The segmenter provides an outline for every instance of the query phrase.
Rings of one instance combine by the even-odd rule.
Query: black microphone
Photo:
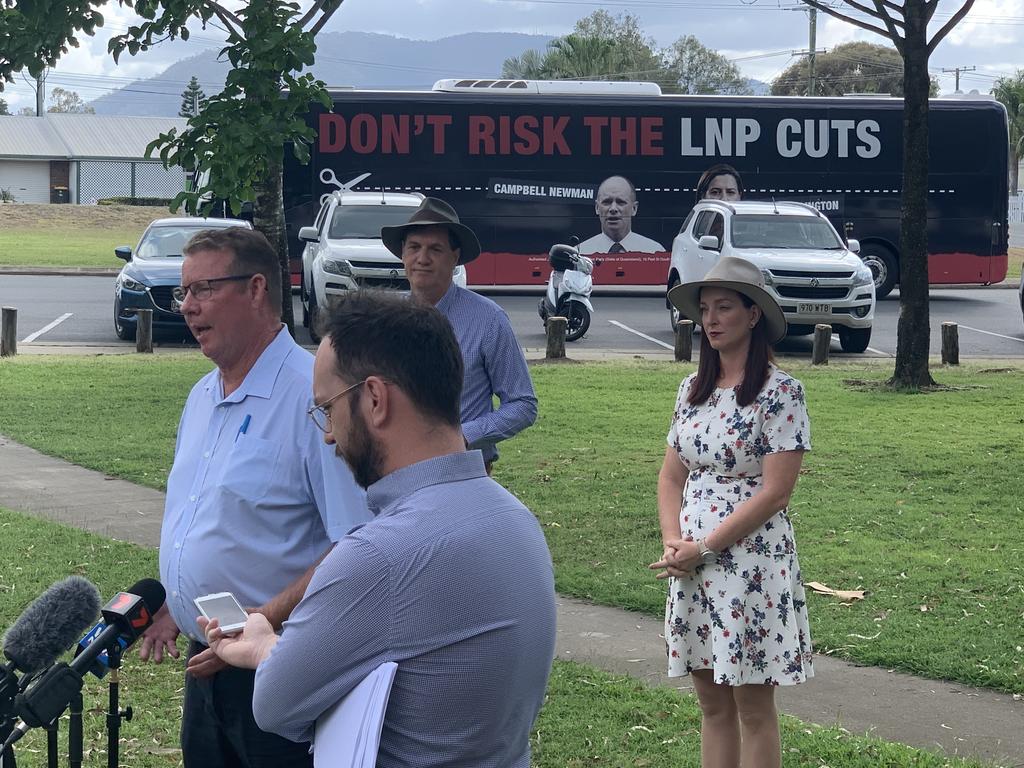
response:
[[[101,611],[106,627],[92,643],[82,651],[70,664],[57,663],[15,698],[15,711],[21,718],[0,751],[5,750],[16,742],[31,728],[45,726],[60,716],[71,700],[82,688],[84,675],[88,672],[99,654],[124,638],[129,646],[152,624],[154,614],[163,606],[166,594],[162,585],[154,579],[143,579],[129,589],[114,596]]]
[[[3,636],[3,651],[9,663],[0,668],[0,717],[5,716],[10,710],[21,687],[15,674],[17,670],[30,676],[48,667],[74,643],[74,639],[93,622],[99,610],[100,601],[99,592],[93,584],[82,577],[72,576],[52,585],[30,605]]]

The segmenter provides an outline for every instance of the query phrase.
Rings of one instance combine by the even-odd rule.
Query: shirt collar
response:
[[[240,402],[249,396],[270,399],[277,379],[284,362],[295,346],[294,342],[283,323],[276,336],[260,355],[256,362],[246,375],[241,385],[227,397],[223,398],[222,402]],[[219,369],[207,385],[207,390],[213,397],[218,398],[224,389]]]
[[[486,476],[482,455],[479,449],[448,454],[432,458],[403,467],[382,478],[367,489],[367,501],[370,511],[376,516],[389,514],[392,508],[399,500],[416,492],[430,486],[472,479]]]
[[[445,313],[449,310],[456,299],[457,292],[459,291],[459,288],[453,281],[448,289],[435,306],[440,312]]]

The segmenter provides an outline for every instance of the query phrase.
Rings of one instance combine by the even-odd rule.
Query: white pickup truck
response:
[[[845,244],[825,216],[811,206],[792,202],[751,201],[731,202],[704,199],[694,207],[674,240],[667,286],[670,291],[677,283],[700,281],[723,254],[743,258],[758,266],[764,276],[766,288],[780,304],[788,324],[787,336],[812,334],[815,324],[828,323],[838,334],[842,349],[847,352],[864,352],[869,346],[876,299],[872,273],[857,254],[860,246],[854,239]],[[669,304],[673,328],[678,317]]]

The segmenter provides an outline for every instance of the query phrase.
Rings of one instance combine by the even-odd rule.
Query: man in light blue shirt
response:
[[[313,418],[366,491],[374,519],[344,538],[318,567],[303,598],[278,636],[264,616],[251,615],[241,635],[226,639],[215,625],[200,621],[215,652],[233,664],[257,668],[253,709],[260,726],[298,741],[310,739],[316,720],[384,661],[398,664],[386,711],[376,765],[382,768],[529,768],[529,734],[542,703],[554,650],[555,604],[552,564],[538,521],[524,505],[486,475],[480,451],[465,450],[460,419],[461,355],[451,327],[433,307],[395,297],[359,293],[347,296],[333,312],[315,361]]]
[[[182,311],[204,354],[218,366],[192,388],[179,424],[174,463],[169,476],[160,550],[160,573],[168,598],[141,642],[140,656],[159,662],[165,652],[177,658],[174,642],[180,629],[191,637],[181,735],[185,768],[311,766],[308,749],[258,729],[251,715],[252,671],[230,668],[198,640],[195,597],[230,590],[242,605],[262,613],[274,627],[280,627],[302,595],[316,564],[345,533],[369,518],[364,496],[345,467],[335,460],[308,418],[313,357],[295,343],[280,321],[280,273],[275,253],[262,235],[247,229],[234,228],[201,232],[186,245],[179,299]]]
[[[443,200],[428,197],[412,215],[408,224],[383,227],[381,233],[383,244],[403,261],[413,297],[437,308],[450,322],[458,340],[464,363],[464,380],[461,398],[461,423],[466,446],[481,449],[488,473],[498,456],[496,444],[533,425],[537,415],[537,400],[524,356],[504,310],[491,300],[455,285],[453,281],[454,267],[474,260],[480,253],[480,245],[472,230],[461,223],[455,210]],[[496,411],[492,405],[495,394],[500,402]]]

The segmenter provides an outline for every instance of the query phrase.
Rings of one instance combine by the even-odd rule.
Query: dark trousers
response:
[[[313,764],[308,743],[296,743],[258,729],[252,713],[252,703],[255,671],[228,667],[211,678],[198,679],[186,673],[186,680],[181,735],[181,743],[185,768],[310,768]],[[189,657],[203,651],[204,647],[194,642],[189,646]]]

